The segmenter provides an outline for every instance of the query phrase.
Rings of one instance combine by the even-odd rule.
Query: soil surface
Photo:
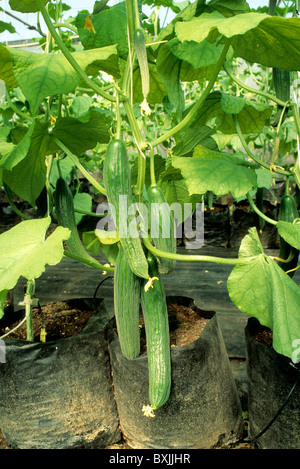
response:
[[[41,329],[45,327],[47,340],[53,340],[75,336],[81,331],[94,312],[95,311],[77,309],[70,306],[64,302],[51,302],[40,308],[33,308],[33,320],[34,340],[39,342]],[[6,337],[26,340],[26,327],[24,323],[14,331]],[[0,329],[0,337],[19,325],[20,321],[16,321],[8,327],[3,330]]]

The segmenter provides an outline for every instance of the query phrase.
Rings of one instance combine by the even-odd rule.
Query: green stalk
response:
[[[242,82],[231,73],[228,68],[224,65],[223,67],[225,71],[232,80],[233,81],[239,86],[247,91],[251,92],[251,93],[259,95],[278,104],[282,106],[286,106],[287,103],[279,99],[275,96],[264,91],[257,89],[251,87]]]
[[[269,170],[271,170],[271,165],[263,161],[259,158],[257,157],[251,152],[243,135],[238,121],[237,115],[233,115],[233,119],[235,124],[237,134],[242,144],[242,145],[246,152],[249,157],[258,164],[263,167]],[[286,171],[278,167],[277,166],[275,171],[276,173],[289,176],[291,175],[291,171]]]
[[[224,258],[211,256],[201,255],[195,255],[187,254],[187,255],[162,251],[158,249],[153,246],[148,238],[144,236],[143,241],[146,248],[153,254],[158,257],[177,260],[179,261],[210,262],[231,265],[241,265],[246,264],[250,261],[256,258],[256,256],[240,258]]]
[[[277,224],[278,223],[274,220],[268,217],[262,212],[259,209],[254,203],[251,196],[250,195],[248,191],[247,196],[247,198],[249,203],[251,207],[254,211],[256,213],[264,220],[270,224],[274,225],[275,227]]]
[[[65,145],[56,138],[54,138],[54,139],[56,143],[67,155],[71,160],[73,163],[77,168],[86,178],[93,186],[93,187],[101,193],[105,195],[106,195],[106,191],[105,190],[90,174],[84,167],[80,162],[77,156],[72,153]]]
[[[34,118],[31,116],[26,114],[19,110],[15,104],[13,103],[11,99],[8,91],[6,87],[5,90],[5,95],[9,105],[15,113],[19,115],[21,117],[32,122],[34,121]]]
[[[155,160],[154,151],[152,145],[150,147],[150,175],[151,185],[156,185],[155,168]]]
[[[45,6],[43,0],[39,0],[40,9],[45,22],[53,38],[63,54],[70,64],[82,79],[87,83],[89,87],[102,97],[112,102],[116,102],[116,98],[113,96],[105,92],[95,83],[91,80],[85,72],[76,61],[73,56],[65,45],[63,41],[57,32],[49,16]]]
[[[67,257],[71,258],[88,266],[88,267],[95,268],[102,271],[107,272],[105,271],[114,272],[114,268],[113,267],[105,266],[101,264],[97,261],[93,262],[91,259],[90,261],[74,254],[69,251],[64,250],[64,255]]]
[[[3,182],[3,186],[6,197],[11,207],[16,214],[22,218],[26,220],[31,220],[31,218],[24,214],[18,209],[13,201],[11,194],[10,188],[4,183]]]
[[[218,61],[215,66],[214,70],[208,83],[204,91],[198,101],[194,105],[187,115],[183,118],[181,122],[168,131],[163,135],[157,138],[152,142],[152,146],[154,147],[158,145],[164,141],[168,139],[180,131],[186,126],[191,123],[192,120],[199,110],[207,98],[214,85],[215,82],[220,71],[223,66],[228,50],[230,46],[230,40],[227,40],[223,48],[223,50]]]

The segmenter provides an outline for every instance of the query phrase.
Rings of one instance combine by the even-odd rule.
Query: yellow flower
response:
[[[150,405],[144,405],[142,409],[143,414],[147,417],[155,417],[155,415],[153,411],[154,410],[152,406]]]
[[[141,113],[142,115],[146,114],[147,116],[151,115],[151,110],[148,103],[146,98],[145,97],[141,105]]]
[[[144,288],[145,292],[146,292],[150,289],[148,288],[153,288],[153,284],[155,280],[160,280],[156,277],[153,277],[149,279],[146,284]]]
[[[92,30],[95,34],[96,32],[93,25],[91,17],[91,15],[90,15],[86,18],[85,23],[85,28],[83,29],[88,29],[86,30],[90,31]]]

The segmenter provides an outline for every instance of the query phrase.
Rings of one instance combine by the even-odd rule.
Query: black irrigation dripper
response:
[[[280,415],[287,404],[300,379],[300,360],[298,360],[296,364],[290,361],[290,365],[297,370],[299,374],[298,375],[294,383],[284,401],[281,406],[276,413],[269,423],[265,426],[263,430],[261,431],[255,436],[246,440],[253,442],[262,436],[272,425],[277,419],[279,415]]]

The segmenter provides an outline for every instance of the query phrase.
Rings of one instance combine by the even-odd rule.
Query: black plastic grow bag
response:
[[[120,436],[116,406],[113,396],[105,330],[108,320],[103,300],[95,299],[73,299],[66,302],[76,307],[93,308],[95,312],[84,328],[78,335],[44,343],[12,339],[5,339],[6,363],[0,363],[0,427],[7,442],[12,448],[25,449],[61,449],[84,448],[103,448],[119,440]]]
[[[255,334],[266,329],[255,318],[249,318],[245,331],[246,340],[247,362],[248,396],[249,430],[249,437],[254,440],[258,448],[263,449],[300,449],[300,392],[299,369],[293,365],[289,358],[278,353],[272,348],[256,340]],[[282,407],[282,412],[278,412]],[[261,432],[261,436],[256,438]]]
[[[115,394],[120,422],[120,427],[127,442],[132,448],[178,449],[209,448],[219,447],[238,440],[243,430],[243,424],[241,416],[241,406],[233,375],[220,328],[215,313],[211,313],[210,320],[201,334],[199,339],[187,345],[171,348],[172,381],[170,398],[164,406],[155,411],[155,417],[145,417],[141,408],[149,403],[148,392],[148,372],[147,353],[133,360],[125,359],[121,352],[113,320],[108,329],[109,349],[111,357]],[[191,298],[182,297],[167,297],[168,303],[174,301],[194,307]]]

